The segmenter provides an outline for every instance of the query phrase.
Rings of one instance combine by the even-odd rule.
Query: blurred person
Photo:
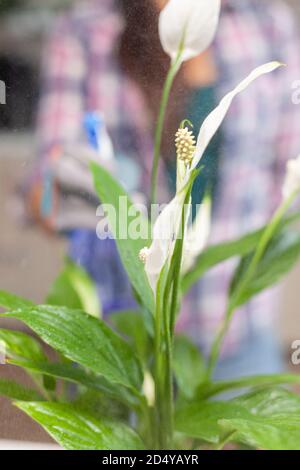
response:
[[[32,185],[31,202],[36,212],[52,230],[66,231],[70,239],[70,256],[78,263],[84,266],[97,282],[105,313],[135,306],[129,284],[112,240],[99,240],[95,233],[95,209],[97,202],[83,160],[102,158],[84,140],[82,124],[85,113],[99,110],[104,117],[113,145],[117,163],[113,170],[131,192],[145,192],[149,185],[149,177],[152,161],[152,133],[163,81],[168,67],[168,59],[162,52],[157,31],[158,10],[167,2],[163,0],[89,0],[76,2],[71,12],[58,20],[44,53],[43,70],[43,86],[39,109],[38,130],[41,155]],[[297,128],[299,111],[291,101],[291,85],[299,77],[300,67],[298,34],[289,8],[279,1],[249,0],[223,0],[221,20],[216,38],[211,48],[199,57],[185,64],[176,81],[170,102],[162,151],[167,176],[171,190],[174,185],[175,150],[172,137],[181,119],[188,118],[195,124],[195,134],[206,116],[224,95],[255,67],[272,59],[287,63],[286,69],[263,77],[236,100],[220,131],[211,143],[201,163],[205,165],[203,175],[197,179],[193,193],[193,204],[199,203],[208,184],[213,190],[213,222],[211,242],[215,243],[235,238],[265,223],[278,203],[286,159],[299,154],[300,136]],[[284,368],[276,332],[277,292],[272,290],[257,297],[236,313],[225,341],[222,359],[217,366],[216,378],[231,378],[243,374],[276,373]],[[231,261],[211,270],[193,289],[183,307],[178,323],[178,329],[190,335],[206,354],[226,309],[227,290],[235,263]]]

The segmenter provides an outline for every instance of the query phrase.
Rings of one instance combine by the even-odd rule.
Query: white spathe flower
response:
[[[180,230],[183,208],[185,211],[185,216],[186,224],[184,228],[184,237],[182,267],[183,272],[187,272],[194,264],[198,255],[202,252],[208,240],[211,224],[211,201],[210,197],[206,196],[198,211],[196,218],[193,224],[188,229],[188,222],[191,206],[190,202],[184,207],[186,193],[183,189],[164,209],[158,217],[154,225],[153,232],[153,240],[149,249],[147,248],[142,249],[140,253],[140,258],[145,264],[145,269],[150,284],[155,294],[158,279],[163,268],[166,262],[171,259],[177,238],[182,235]]]
[[[292,159],[287,162],[287,169],[282,191],[284,200],[287,200],[293,194],[298,191],[300,191],[300,154],[296,159]]]
[[[230,107],[235,96],[243,91],[257,78],[262,75],[271,72],[284,64],[277,62],[270,62],[259,67],[254,70],[235,88],[224,97],[219,104],[208,116],[201,127],[198,138],[194,157],[190,165],[186,166],[184,162],[179,161],[177,171],[177,193],[174,199],[166,207],[161,213],[154,224],[153,235],[153,241],[146,256],[145,268],[150,284],[154,292],[156,292],[157,281],[163,267],[170,259],[173,253],[174,247],[181,221],[183,205],[186,198],[186,191],[192,172],[197,166],[201,159],[210,141],[221,125]],[[199,253],[188,255],[185,251],[183,256],[188,256],[189,260],[185,263],[189,266]],[[200,225],[201,215],[196,225],[198,229]],[[184,258],[183,260],[183,268],[185,265]],[[206,231],[204,227],[204,235]]]
[[[224,97],[216,108],[207,116],[200,129],[197,141],[195,154],[191,166],[184,171],[179,172],[180,180],[176,182],[179,190],[185,185],[189,178],[191,173],[197,166],[205,152],[211,140],[221,125],[235,97],[244,90],[255,80],[262,75],[263,75],[271,72],[284,64],[274,61],[262,65],[256,68],[230,92]]]
[[[223,98],[219,104],[208,116],[201,127],[198,137],[194,161],[191,168],[195,168],[198,164],[211,140],[221,125],[235,97],[242,92],[254,81],[260,76],[271,72],[284,65],[276,60],[272,62],[266,63],[256,68],[229,93]]]
[[[160,14],[159,23],[159,30],[160,38],[164,51],[170,56],[173,61],[176,59],[180,47],[182,47],[182,53],[181,60],[184,61],[193,58],[205,50],[211,43],[215,35],[218,23],[220,12],[220,0],[170,0]]]
[[[146,253],[145,249],[141,250],[140,256],[146,254],[145,259],[144,257],[145,269],[150,285],[155,293],[156,291],[156,285],[161,272],[167,260],[171,258],[180,227],[183,207],[186,194],[184,190],[178,192],[174,198],[163,210],[159,215],[156,220],[153,228],[152,243]]]
[[[195,263],[197,258],[204,249],[208,241],[211,228],[211,197],[206,195],[203,201],[199,208],[194,222],[191,226],[187,231],[184,242],[183,256],[182,263],[182,270],[184,274],[191,269]]]

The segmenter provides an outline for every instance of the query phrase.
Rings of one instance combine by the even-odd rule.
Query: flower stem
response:
[[[165,378],[164,393],[164,426],[166,437],[166,442],[167,450],[172,448],[174,428],[174,401],[173,378],[173,346],[174,328],[176,320],[176,315],[179,297],[180,273],[181,269],[186,221],[186,205],[190,204],[191,192],[193,183],[198,171],[196,171],[192,177],[186,193],[183,205],[180,228],[174,248],[174,252],[169,269],[164,287],[163,308],[165,351],[165,365],[164,374]]]
[[[222,344],[229,327],[231,320],[245,290],[255,274],[256,269],[267,248],[269,243],[277,229],[284,215],[294,200],[298,193],[299,192],[294,192],[289,198],[285,199],[277,209],[262,235],[261,239],[259,241],[256,250],[244,275],[230,299],[224,319],[219,331],[213,343],[209,359],[207,373],[207,380],[211,380],[212,375],[218,360]]]
[[[166,111],[169,99],[170,94],[174,80],[180,68],[182,62],[181,61],[182,51],[180,49],[176,58],[171,64],[164,85],[162,95],[157,123],[155,133],[154,152],[154,156],[152,169],[151,184],[151,203],[154,204],[156,203],[157,189],[157,182],[158,168],[161,149],[161,145],[163,129],[165,120]]]
[[[155,416],[153,434],[155,438],[156,446],[159,450],[163,445],[163,426],[161,426],[162,415],[161,404],[161,390],[162,386],[161,381],[163,376],[162,369],[162,354],[161,341],[162,337],[161,318],[161,278],[160,278],[157,285],[156,298],[155,323],[155,342],[154,365],[155,396]]]
[[[172,448],[173,434],[173,430],[174,422],[173,424],[174,406],[173,379],[172,363],[173,359],[173,347],[171,335],[169,328],[166,332],[166,359],[165,382],[165,409],[166,439],[166,446],[168,450]]]
[[[228,308],[227,310],[224,319],[212,345],[212,346],[208,362],[207,375],[207,381],[210,381],[218,360],[221,348],[223,341],[228,329],[232,317],[232,313]]]
[[[171,302],[169,319],[170,323],[170,329],[172,337],[173,337],[176,320],[176,316],[178,305],[180,289],[180,277],[181,269],[183,254],[184,241],[186,222],[186,214],[185,212],[186,206],[190,204],[191,193],[195,175],[193,175],[190,186],[187,193],[184,203],[182,215],[182,220],[180,230],[180,238],[177,242],[175,247],[174,260],[172,260],[173,266],[174,266],[172,275],[173,279],[173,288]],[[195,173],[198,174],[198,172]]]

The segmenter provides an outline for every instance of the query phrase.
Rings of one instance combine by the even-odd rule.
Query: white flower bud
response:
[[[202,52],[209,46],[213,39],[217,28],[220,11],[220,0],[170,0],[160,14],[159,25],[159,32],[162,45],[166,53],[174,60],[178,53],[180,46],[182,46],[182,61],[190,59],[196,56]]]

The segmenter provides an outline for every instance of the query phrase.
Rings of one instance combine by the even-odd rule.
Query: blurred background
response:
[[[20,223],[21,214],[19,205],[16,197],[36,155],[34,132],[35,112],[39,87],[39,67],[45,36],[51,27],[58,12],[68,6],[71,0],[0,0],[0,77],[7,85],[7,104],[0,106],[0,239],[0,288],[32,299],[37,302],[43,301],[51,283],[61,268],[66,247],[63,239],[49,236],[37,228]],[[281,340],[285,350],[289,353],[291,342],[295,339],[300,339],[300,323],[298,318],[300,265],[289,276],[284,283],[281,304],[281,318],[280,323]],[[45,440],[49,439],[38,427],[20,413],[12,409],[6,400],[0,399],[0,438],[13,439]],[[12,377],[17,373],[12,367],[0,366],[0,375]],[[300,7],[299,0],[285,0],[289,2],[300,22]],[[1,325],[5,325],[5,321],[1,319]]]

